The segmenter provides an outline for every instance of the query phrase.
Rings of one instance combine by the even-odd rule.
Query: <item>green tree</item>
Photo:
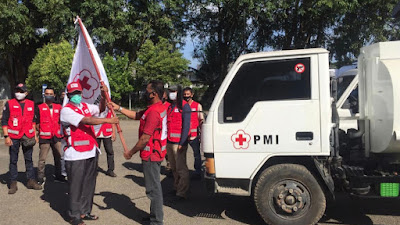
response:
[[[184,77],[184,73],[188,67],[189,61],[183,58],[183,54],[178,51],[179,50],[173,48],[173,45],[169,43],[167,39],[159,37],[159,42],[155,45],[152,40],[147,40],[139,51],[136,62],[134,63],[134,67],[136,71],[135,82],[138,88],[143,87],[148,81],[156,79],[170,84],[179,83],[186,86],[190,85],[190,81]]]
[[[186,11],[186,0],[173,0],[163,1],[159,0],[143,1],[109,0],[88,0],[81,3],[78,13],[87,27],[89,32],[98,39],[98,46],[100,55],[107,52],[111,55],[115,54],[122,55],[128,51],[131,63],[136,60],[138,51],[147,39],[151,39],[154,42],[158,42],[159,35],[169,40],[174,44],[180,42],[185,33],[185,29],[186,25],[182,19]]]
[[[77,40],[77,34],[74,23],[77,14],[81,17],[93,39],[101,56],[105,56],[106,51],[112,56],[129,54],[130,62],[136,61],[136,54],[146,39],[157,41],[158,36],[163,36],[174,43],[179,43],[184,35],[185,23],[182,19],[186,11],[186,0],[173,0],[163,1],[159,0],[145,1],[103,0],[74,1],[66,0],[23,0],[17,1],[5,0],[0,2],[0,58],[4,63],[0,64],[0,68],[8,77],[12,85],[25,79],[30,64],[38,49],[47,43],[66,40],[74,44]]]
[[[109,81],[111,91],[111,95],[114,100],[120,101],[122,97],[127,95],[131,93],[134,89],[132,85],[133,80],[132,73],[133,70],[129,63],[129,59],[128,54],[122,56],[118,56],[114,57],[106,53],[106,55],[102,61]]]
[[[63,41],[59,43],[51,43],[47,44],[38,50],[37,54],[34,58],[31,64],[28,69],[28,77],[26,81],[28,88],[34,92],[42,91],[42,84],[46,84],[49,86],[54,88],[58,92],[65,89],[71,69],[72,62],[74,54],[71,44],[66,41]]]
[[[392,40],[397,40],[400,38],[399,33],[399,24],[395,22],[393,18],[391,18],[391,13],[398,0],[367,0],[363,1],[351,1],[351,4],[347,5],[346,11],[340,17],[337,24],[334,28],[334,35],[328,49],[331,51],[331,57],[334,57],[339,66],[348,64],[356,61],[361,47],[377,42]]]

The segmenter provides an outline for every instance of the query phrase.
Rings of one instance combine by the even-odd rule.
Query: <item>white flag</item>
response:
[[[101,80],[107,85],[109,92],[111,98],[111,94],[108,79],[105,72],[102,62],[85,27],[82,22],[81,26],[78,25],[79,35],[78,43],[76,49],[69,78],[67,85],[72,82],[76,82],[79,81],[82,87],[82,102],[92,104],[99,105],[101,97],[100,82],[99,78],[97,74],[96,69],[90,54],[89,49],[90,48],[94,57],[96,63],[101,76]],[[65,96],[63,104],[64,105],[69,102],[67,96]],[[86,43],[87,40],[88,46]]]

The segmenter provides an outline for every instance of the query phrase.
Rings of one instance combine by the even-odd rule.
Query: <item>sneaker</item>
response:
[[[107,175],[111,177],[117,177],[117,175],[112,171],[107,171],[106,174]]]
[[[18,189],[17,186],[17,181],[11,181],[10,186],[8,193],[9,194],[15,194]]]
[[[65,176],[61,175],[62,176],[56,176],[54,180],[55,182],[66,183],[67,181]]]
[[[44,178],[38,178],[37,182],[39,185],[43,185],[45,182]]]
[[[41,190],[42,188],[42,186],[37,183],[34,179],[29,179],[27,183],[27,187],[28,189]]]

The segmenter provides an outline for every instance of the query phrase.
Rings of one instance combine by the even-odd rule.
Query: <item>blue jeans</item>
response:
[[[200,142],[199,137],[194,138],[196,139],[190,141],[189,143],[193,150],[194,158],[194,163],[195,173],[197,174],[201,174],[202,164],[201,156],[200,151]]]
[[[10,176],[10,181],[16,181],[18,176],[18,170],[17,166],[19,150],[20,144],[21,144],[20,139],[12,139],[12,146],[9,147],[10,162],[9,166]],[[26,171],[26,175],[28,179],[35,179],[33,165],[32,157],[33,147],[27,148],[22,147],[23,152],[25,161]]]

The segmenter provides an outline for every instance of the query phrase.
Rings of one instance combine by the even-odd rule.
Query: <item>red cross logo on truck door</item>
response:
[[[238,130],[236,133],[231,136],[231,140],[235,149],[246,149],[250,146],[249,145],[251,139],[251,136],[244,131],[242,130]]]
[[[98,79],[95,78],[89,70],[85,69],[83,69],[80,73],[76,74],[76,75],[73,80],[75,82],[79,81],[81,85],[83,90],[82,93],[82,97],[85,99],[91,99],[94,95],[97,89],[98,90],[100,86]]]

